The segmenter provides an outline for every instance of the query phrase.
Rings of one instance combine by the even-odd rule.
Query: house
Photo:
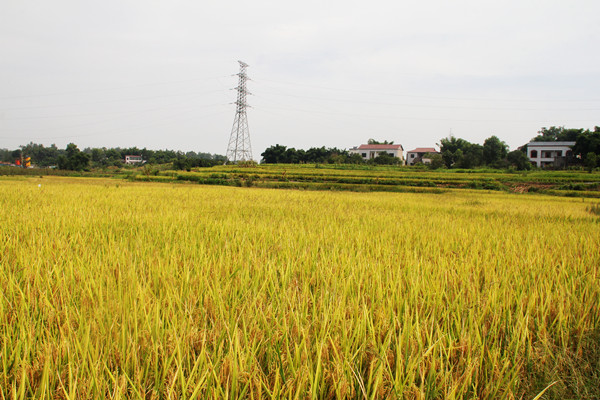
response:
[[[414,165],[418,163],[428,164],[431,163],[431,159],[423,158],[426,153],[435,154],[440,153],[434,148],[417,148],[407,152],[406,161],[406,165]]]
[[[531,142],[527,144],[527,155],[530,161],[538,167],[546,167],[550,166],[555,167],[566,167],[568,159],[572,158],[572,146],[574,146],[576,142],[559,141],[553,142]]]
[[[373,159],[382,154],[386,153],[394,157],[400,158],[401,162],[404,162],[403,151],[404,151],[402,145],[388,144],[363,144],[359,146],[351,148],[348,150],[350,154],[359,154],[366,161]]]
[[[130,164],[143,163],[143,161],[142,156],[134,155],[126,155],[125,158],[125,164]]]

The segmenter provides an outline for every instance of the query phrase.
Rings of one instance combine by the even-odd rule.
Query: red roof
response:
[[[368,145],[363,144],[358,147],[359,150],[397,150],[402,149],[402,145],[378,144],[366,144]]]
[[[408,151],[408,153],[437,153],[437,150],[434,148],[416,148],[416,149]]]

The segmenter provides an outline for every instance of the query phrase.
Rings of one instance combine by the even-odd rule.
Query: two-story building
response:
[[[404,151],[402,145],[390,144],[363,144],[359,146],[351,148],[348,150],[350,154],[359,154],[366,161],[373,159],[382,154],[386,153],[401,160],[401,162],[404,162]]]
[[[439,152],[434,148],[417,148],[407,152],[406,159],[406,165],[414,165],[418,163],[428,164],[432,161],[423,157],[427,154],[436,154]]]
[[[572,147],[577,142],[559,141],[553,142],[531,142],[527,144],[527,155],[530,161],[538,167],[566,167],[568,159],[572,157]]]

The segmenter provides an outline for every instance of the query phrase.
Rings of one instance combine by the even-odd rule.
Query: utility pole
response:
[[[247,64],[241,61],[237,61],[240,65],[240,72],[237,74],[239,78],[239,83],[237,89],[237,101],[233,104],[236,104],[236,112],[232,129],[226,154],[227,161],[235,163],[242,161],[247,161],[252,160],[252,154],[249,131],[246,110],[249,107],[246,101],[246,96],[252,93],[247,91],[246,82],[248,79],[246,72]]]

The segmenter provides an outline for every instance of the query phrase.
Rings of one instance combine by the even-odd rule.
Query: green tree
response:
[[[107,159],[105,155],[104,150],[100,148],[93,148],[89,154],[90,154],[91,160],[96,166],[106,166],[107,164]]]
[[[346,159],[346,163],[353,164],[362,164],[365,162],[364,161],[361,155],[356,153],[354,153],[352,154],[347,156]]]
[[[385,145],[389,144],[390,145],[394,144],[394,141],[388,141],[386,140],[382,141],[378,141],[374,139],[370,138],[367,143],[370,144],[381,144]]]
[[[483,147],[478,144],[471,143],[463,139],[451,136],[451,137],[440,140],[440,149],[442,154],[442,158],[447,168],[472,168],[480,166],[483,164]]]
[[[324,163],[330,154],[324,146],[323,146],[319,148],[315,147],[309,148],[306,152],[304,161],[308,163]]]
[[[57,161],[59,169],[71,170],[80,171],[88,168],[90,157],[88,154],[81,152],[75,144],[69,143],[65,150],[65,155],[59,156]]]
[[[508,151],[508,145],[495,136],[491,136],[484,141],[483,150],[483,158],[485,163],[489,166],[495,166],[502,160],[506,159]]]
[[[443,166],[445,165],[441,154],[437,153],[426,153],[423,157],[423,158],[431,160],[429,164],[429,168],[432,169],[437,169],[445,167]]]
[[[16,160],[21,158],[22,151],[19,149],[12,151],[11,155],[13,163]]]
[[[484,164],[483,157],[483,148],[481,145],[474,143],[469,143],[464,152],[463,158],[462,159],[462,163],[459,164],[458,167],[463,168],[473,168],[481,166]]]
[[[0,149],[0,161],[7,162],[14,162],[14,160],[12,158],[10,150],[3,148],[4,149]]]
[[[288,163],[295,164],[300,162],[299,156],[297,150],[294,148],[288,148],[284,154],[284,161],[282,162]]]
[[[370,160],[369,161],[370,164],[383,165],[396,165],[400,163],[400,158],[394,156],[388,153],[384,152],[382,152],[376,157]]]
[[[576,141],[578,136],[583,132],[583,129],[568,129],[564,127],[558,127],[552,126],[549,128],[544,127],[538,132],[538,136],[534,137],[531,141],[546,141],[550,142],[555,141]]]
[[[587,130],[583,132],[578,136],[575,144],[573,147],[573,151],[574,155],[578,156],[583,159],[591,152],[595,153],[596,155],[600,155],[600,127],[595,127],[594,133]]]
[[[595,152],[589,152],[585,157],[584,161],[584,165],[588,171],[589,172],[591,173],[598,164],[598,158]]]
[[[286,158],[285,154],[288,147],[277,144],[273,146],[271,146],[261,153],[263,163],[273,164],[278,163],[284,163]]]
[[[457,159],[459,156],[462,162],[462,149],[467,142],[465,140],[451,136],[450,137],[441,139],[440,143],[439,145],[443,160],[447,168],[451,168],[457,163]],[[456,152],[460,151],[460,153]]]
[[[60,151],[53,143],[50,147],[46,147],[41,144],[31,142],[24,146],[20,146],[23,154],[31,157],[32,164],[42,167],[56,165]]]
[[[531,163],[526,155],[523,151],[519,150],[515,150],[507,153],[507,158],[508,162],[518,170],[527,170],[531,169]]]
[[[186,157],[184,156],[186,155],[182,155],[174,160],[173,161],[173,169],[178,170],[185,170],[190,171],[192,167],[192,165],[191,160]]]
[[[261,163],[346,163],[348,159],[348,152],[337,148],[314,147],[307,150],[306,151],[302,149],[298,150],[277,144],[266,149],[261,155],[262,158]]]

